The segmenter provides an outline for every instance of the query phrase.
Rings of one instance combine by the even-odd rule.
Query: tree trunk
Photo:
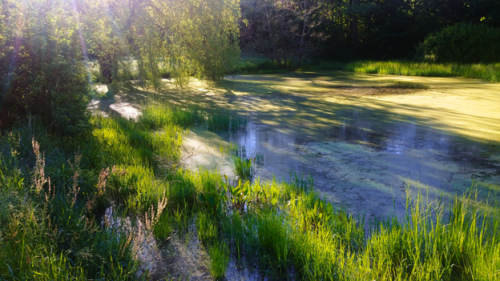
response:
[[[300,40],[299,47],[299,51],[297,64],[297,68],[298,70],[301,66],[303,54],[304,50],[303,51],[304,45],[304,40],[308,18],[308,11],[307,2],[304,0],[303,2],[304,10],[304,14],[303,25]]]
[[[358,52],[359,43],[358,34],[358,22],[357,15],[352,15],[351,18],[351,25],[350,23],[351,31],[351,37],[353,50],[356,55]],[[357,6],[358,0],[352,0],[351,8],[357,8]]]

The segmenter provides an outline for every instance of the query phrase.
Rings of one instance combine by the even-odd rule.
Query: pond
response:
[[[231,160],[220,155],[217,146],[235,142],[246,157],[264,159],[256,168],[256,178],[267,180],[289,178],[291,171],[313,177],[316,189],[331,202],[368,218],[403,214],[407,189],[414,195],[420,190],[430,201],[442,197],[446,200],[457,194],[461,194],[472,186],[477,186],[483,199],[491,192],[499,192],[500,173],[500,85],[483,83],[475,80],[458,78],[431,78],[352,74],[339,72],[327,75],[314,73],[310,74],[245,76],[230,78],[216,87],[208,88],[204,94],[241,113],[249,120],[246,128],[231,134],[214,134],[196,130],[187,137],[186,145],[190,154],[185,163],[190,167],[218,168],[224,174],[231,174]],[[396,80],[424,83],[429,89],[395,89],[389,86]]]

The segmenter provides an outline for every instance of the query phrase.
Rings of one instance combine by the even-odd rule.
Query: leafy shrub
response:
[[[14,5],[8,12],[10,17],[19,19],[6,25],[5,39],[0,52],[0,108],[4,109],[0,118],[5,127],[10,127],[15,121],[26,120],[28,116],[38,116],[49,130],[62,135],[77,135],[90,131],[87,109],[89,96],[89,85],[82,57],[81,47],[74,30],[75,26],[69,19],[67,26],[64,16],[71,18],[70,10],[64,15],[59,15],[53,19],[48,13],[44,13],[45,8],[45,1],[34,1],[27,11]],[[27,25],[17,26],[16,22],[24,22],[26,20]],[[62,20],[65,24],[61,25]]]
[[[496,62],[500,61],[500,28],[496,28],[483,25],[476,25],[461,23],[455,25],[447,27],[436,33],[428,36],[420,46],[417,53],[417,58],[440,62],[480,63],[483,62]]]

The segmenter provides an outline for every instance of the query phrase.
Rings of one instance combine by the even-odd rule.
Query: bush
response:
[[[496,62],[500,62],[500,28],[496,28],[483,25],[476,25],[460,23],[455,25],[447,27],[437,33],[429,35],[419,47],[417,53],[417,58],[439,62],[479,63]]]
[[[59,20],[66,22],[62,16],[54,20],[49,13],[44,13],[45,7],[45,1],[37,1],[32,3],[28,11],[24,11],[18,6],[8,11],[12,18],[20,17],[18,22],[27,21],[27,25],[17,26],[14,20],[5,26],[5,36],[0,55],[0,109],[6,109],[1,111],[0,120],[2,124],[2,129],[8,129],[16,121],[25,120],[30,116],[36,116],[40,118],[44,126],[53,132],[62,135],[78,135],[85,132],[90,132],[87,109],[89,96],[89,85],[85,67],[83,62],[81,46],[75,31],[76,26],[69,20],[65,29]]]

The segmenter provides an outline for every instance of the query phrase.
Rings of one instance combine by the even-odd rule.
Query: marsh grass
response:
[[[199,212],[196,219],[196,228],[198,233],[198,237],[201,242],[205,244],[212,243],[217,239],[218,235],[218,226],[217,221],[212,218],[208,213],[203,212]]]
[[[158,221],[154,226],[153,233],[154,237],[160,241],[167,241],[170,237],[173,231],[173,224],[172,220],[171,215],[165,212],[166,213],[162,213],[158,220]]]
[[[38,142],[33,139],[31,146],[33,159],[19,159],[21,154],[16,150],[22,147],[19,143],[11,142],[1,138],[0,143],[2,150],[11,150],[10,159],[1,154],[0,161],[1,170],[0,177],[0,234],[2,241],[0,245],[0,278],[8,280],[67,280],[71,279],[84,280],[91,278],[116,278],[127,281],[133,277],[137,268],[137,261],[133,258],[131,241],[125,235],[121,235],[106,226],[100,226],[94,214],[93,201],[87,196],[98,197],[97,192],[89,192],[93,183],[100,184],[95,177],[80,167],[81,156],[75,156],[75,160],[67,161],[66,157],[48,159],[54,152],[43,153]],[[60,167],[69,162],[68,173],[74,175],[70,177],[56,172],[54,167]],[[32,172],[18,166],[20,162],[35,163]],[[53,181],[48,177],[55,174]],[[25,133],[19,131],[19,136]]]
[[[115,118],[93,117],[94,131],[90,138],[73,144],[49,136],[30,125],[0,137],[0,278],[10,280],[69,280],[105,279],[122,280],[134,279],[140,264],[134,252],[134,238],[111,227],[103,216],[105,209],[114,203],[117,216],[132,216],[141,221],[147,213],[149,219],[155,221],[152,231],[157,240],[165,241],[175,229],[177,235],[189,238],[197,234],[210,256],[209,270],[214,278],[223,278],[232,252],[239,259],[255,263],[263,275],[278,279],[293,276],[303,280],[495,280],[499,278],[500,258],[500,209],[478,200],[477,193],[473,190],[455,198],[447,207],[439,201],[431,201],[421,195],[407,195],[406,215],[400,220],[393,218],[372,222],[370,232],[366,233],[365,217],[355,217],[323,199],[315,189],[313,178],[291,172],[289,181],[259,181],[232,184],[213,171],[192,172],[177,168],[183,134],[188,127],[204,122],[198,113],[184,109],[165,112],[156,107],[136,122]],[[35,135],[41,142],[31,142]],[[242,166],[247,162],[239,157]]]
[[[151,130],[157,130],[167,126],[175,125],[184,128],[188,128],[194,126],[200,126],[205,128],[210,131],[216,132],[231,131],[235,131],[246,126],[246,119],[230,111],[221,109],[203,110],[199,107],[195,106],[191,106],[183,107],[153,99],[143,106],[144,108],[141,115],[138,119],[139,126],[143,126]]]
[[[450,63],[446,64],[434,63],[403,61],[356,61],[349,63],[332,63],[324,62],[306,67],[304,70],[340,70],[354,72],[359,72],[375,74],[385,74],[392,75],[413,76],[444,77],[457,76],[482,80],[494,83],[500,82],[500,64],[462,64]]]
[[[214,110],[206,112],[206,128],[211,131],[215,132],[226,131],[231,131],[233,132],[241,128],[245,127],[247,122],[246,118],[241,117],[228,111],[222,110]]]
[[[176,125],[181,126],[184,128],[195,125],[203,121],[203,113],[198,106],[194,106],[182,107],[154,100],[145,105],[141,115],[138,119],[139,126],[143,126],[151,130],[156,130],[168,125]]]
[[[240,157],[236,156],[233,157],[234,170],[235,174],[241,179],[246,181],[252,179],[254,172],[254,170],[252,166],[252,159],[244,159]]]
[[[229,261],[229,255],[230,253],[229,248],[225,242],[221,241],[217,241],[217,242],[208,248],[208,252],[210,259],[209,270],[211,275],[217,280],[219,280],[225,277],[227,268]]]

